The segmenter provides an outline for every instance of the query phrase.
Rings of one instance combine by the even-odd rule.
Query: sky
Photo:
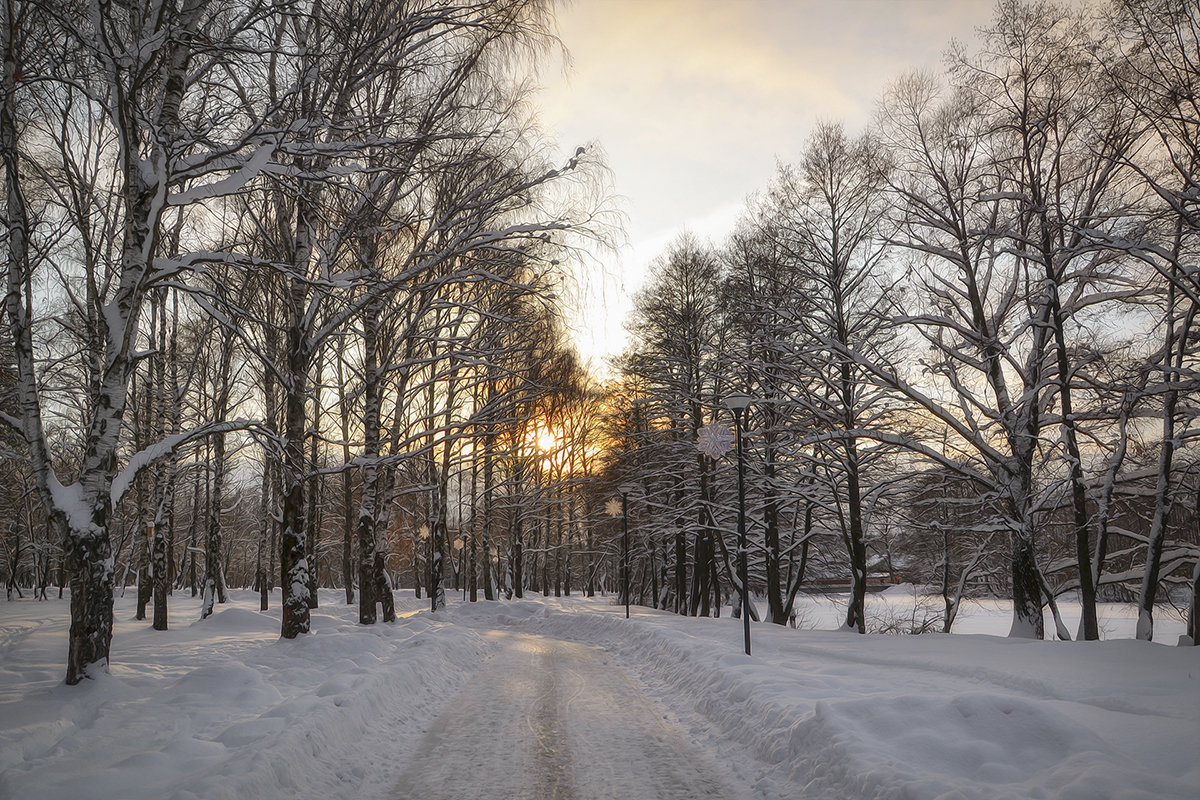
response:
[[[587,264],[579,311],[572,325],[578,349],[598,368],[625,345],[623,322],[650,263],[684,230],[719,244],[732,228],[748,197],[768,185],[778,162],[795,160],[817,121],[841,121],[852,134],[868,125],[878,98],[893,79],[912,69],[937,70],[951,40],[969,41],[990,20],[995,0],[574,0],[558,8],[558,31],[571,63],[552,58],[541,75],[541,122],[568,155],[579,145],[597,143],[605,155],[618,207],[625,217],[624,244],[618,253],[601,253]]]

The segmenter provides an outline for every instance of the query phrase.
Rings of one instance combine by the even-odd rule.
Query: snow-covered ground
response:
[[[73,688],[61,684],[66,643],[67,605],[59,600],[0,602],[0,799],[374,798],[431,797],[422,763],[459,778],[452,796],[504,798],[504,786],[519,787],[532,762],[545,773],[570,772],[572,783],[544,794],[549,797],[651,798],[653,787],[630,794],[669,760],[689,761],[657,790],[664,796],[708,795],[773,798],[926,798],[1194,799],[1200,783],[1200,649],[1132,641],[1132,609],[1104,608],[1105,641],[1076,643],[1008,640],[1008,609],[996,602],[966,608],[954,635],[860,636],[833,630],[843,609],[824,598],[802,598],[800,630],[755,624],[753,657],[743,655],[740,621],[678,617],[635,607],[631,621],[608,599],[561,598],[453,605],[433,616],[409,592],[397,595],[402,618],[394,625],[359,626],[336,592],[323,592],[311,635],[289,642],[278,639],[278,609],[259,614],[255,594],[235,591],[211,619],[198,621],[198,601],[176,594],[167,633],[132,620],[133,593],[118,601],[111,673]],[[870,599],[869,614],[907,620],[915,614],[912,590],[899,588]],[[1163,618],[1155,633],[1172,644],[1183,625]],[[525,759],[517,745],[494,743],[536,738]],[[539,668],[550,678],[521,679]],[[647,754],[647,737],[662,747]]]

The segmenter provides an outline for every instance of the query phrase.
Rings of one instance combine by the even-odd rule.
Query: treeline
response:
[[[4,575],[9,590],[69,588],[72,620],[66,681],[76,683],[109,658],[114,592],[137,585],[140,611],[165,629],[168,594],[184,586],[203,594],[206,616],[229,584],[282,589],[282,636],[306,633],[318,583],[342,585],[365,624],[393,616],[391,587],[413,571],[436,607],[445,601],[445,560],[458,572],[465,546],[488,595],[524,587],[522,543],[534,544],[533,565],[544,570],[547,537],[581,537],[578,491],[548,491],[537,443],[547,415],[569,416],[594,393],[563,339],[555,302],[572,276],[564,265],[582,240],[601,233],[599,163],[582,147],[560,163],[539,138],[528,102],[526,72],[554,42],[548,1],[195,0],[168,3],[16,0],[4,4],[0,144],[4,165],[5,333],[1,365]],[[499,524],[514,530],[515,552],[498,553]],[[570,570],[536,578],[569,582]]]
[[[710,613],[729,586],[739,593],[734,537],[737,502],[734,454],[715,457],[729,442],[733,416],[721,400],[736,391],[750,394],[745,443],[751,591],[765,596],[769,620],[787,623],[802,588],[845,582],[851,589],[845,626],[866,632],[865,593],[872,580],[910,580],[941,588],[945,608],[922,624],[949,630],[963,597],[983,591],[1013,598],[1013,634],[1042,638],[1047,606],[1060,637],[1068,638],[1055,599],[1070,592],[1082,602],[1079,638],[1098,639],[1097,599],[1135,600],[1140,608],[1137,637],[1151,639],[1156,602],[1171,599],[1191,607],[1188,628],[1194,642],[1200,574],[1200,464],[1195,456],[1197,265],[1200,224],[1200,5],[1169,0],[1122,0],[1090,6],[1003,0],[975,50],[955,46],[940,74],[911,74],[893,81],[869,130],[856,137],[834,122],[817,125],[796,161],[781,164],[772,183],[750,200],[736,232],[719,248],[685,236],[660,257],[630,321],[633,343],[621,362],[624,409],[615,479],[627,483],[641,560],[660,569],[649,601],[685,613]]]

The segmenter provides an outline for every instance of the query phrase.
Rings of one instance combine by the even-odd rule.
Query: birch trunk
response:
[[[282,597],[281,637],[290,639],[310,631],[309,581],[309,566],[306,554],[305,451],[305,437],[308,421],[306,406],[308,391],[307,377],[311,359],[308,344],[305,338],[305,318],[307,294],[304,283],[299,277],[294,277],[289,288],[289,325],[287,333],[287,371],[284,383],[284,410],[282,474],[283,487],[279,542]],[[307,235],[300,233],[295,264],[307,265],[311,248]],[[306,223],[297,227],[303,232],[308,229]]]
[[[378,544],[376,525],[379,511],[377,507],[380,488],[379,466],[382,389],[378,355],[379,320],[377,303],[371,303],[364,309],[362,343],[364,361],[362,474],[361,497],[358,514],[359,582],[359,624],[373,624],[377,621],[378,586],[376,567]]]

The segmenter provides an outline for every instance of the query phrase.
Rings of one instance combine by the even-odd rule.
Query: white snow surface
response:
[[[280,640],[277,592],[269,612],[259,613],[257,594],[237,590],[208,620],[199,620],[199,598],[173,595],[169,632],[133,620],[134,592],[119,599],[110,673],[75,687],[62,685],[68,622],[65,600],[0,602],[0,798],[129,799],[489,797],[623,798],[684,797],[958,800],[993,798],[1194,800],[1200,781],[1200,648],[1132,641],[1133,608],[1105,606],[1103,642],[1042,642],[1002,638],[1011,620],[1003,604],[973,604],[962,611],[959,635],[863,636],[833,629],[842,608],[825,598],[802,598],[801,623],[826,630],[754,624],[753,656],[744,656],[739,620],[680,617],[635,606],[630,621],[611,598],[544,598],[452,605],[433,615],[409,592],[397,592],[398,622],[363,627],[338,592],[322,590],[310,636]],[[912,613],[913,592],[897,590],[869,599],[868,614]],[[1160,619],[1155,631],[1173,641],[1182,628],[1178,620]]]

